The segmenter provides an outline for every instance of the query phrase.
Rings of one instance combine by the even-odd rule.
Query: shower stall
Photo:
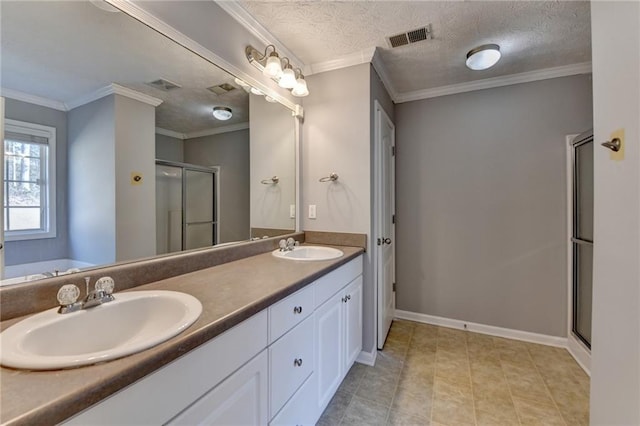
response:
[[[218,218],[218,177],[219,169],[215,167],[205,167],[189,164],[156,160],[156,238],[157,254],[162,254],[210,246],[218,242],[219,225]]]
[[[594,168],[593,135],[591,131],[577,136],[572,143],[573,189],[573,199],[572,232],[571,242],[572,248],[572,331],[587,347],[591,349],[592,295],[593,249],[594,244],[593,235],[594,201]]]

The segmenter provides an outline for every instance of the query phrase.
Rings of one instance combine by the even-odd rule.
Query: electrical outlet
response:
[[[309,219],[316,219],[316,205],[309,205],[309,209],[308,214]]]
[[[294,204],[291,204],[290,207],[289,215],[291,219],[295,218],[296,216],[296,209]]]

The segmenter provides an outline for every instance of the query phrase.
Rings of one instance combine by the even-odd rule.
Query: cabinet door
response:
[[[266,425],[268,420],[268,400],[267,396],[268,388],[267,376],[268,372],[268,358],[267,351],[265,350],[257,356],[169,422],[170,425]],[[216,368],[213,364],[210,368]]]
[[[362,330],[363,326],[362,321],[363,289],[363,278],[360,276],[346,288],[344,292],[346,300],[345,307],[345,354],[346,356],[344,365],[346,373],[355,361],[362,349]]]
[[[314,372],[317,376],[317,398],[319,410],[323,410],[328,404],[338,387],[342,379],[344,358],[343,335],[344,321],[343,317],[344,309],[343,304],[344,293],[341,291],[318,308],[314,314],[314,318],[316,341],[316,351]]]

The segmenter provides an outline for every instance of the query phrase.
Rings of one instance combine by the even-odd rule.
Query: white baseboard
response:
[[[373,352],[371,352],[361,351],[356,360],[356,362],[367,365],[372,366],[376,365],[375,364],[376,359],[377,355],[377,350],[374,349]]]
[[[465,330],[473,332],[523,341],[551,346],[567,348],[567,338],[547,335],[505,328],[469,322],[407,311],[395,310],[395,317],[399,319],[403,319],[435,325],[450,328]]]
[[[585,372],[586,374],[590,376],[591,353],[585,346],[585,345],[574,336],[570,335],[568,339],[567,349],[572,356]]]

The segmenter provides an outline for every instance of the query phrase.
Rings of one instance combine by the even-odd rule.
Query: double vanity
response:
[[[360,352],[362,339],[362,248],[341,246],[342,256],[323,261],[305,261],[282,258],[287,252],[270,251],[136,287],[116,295],[114,303],[137,294],[156,295],[169,291],[190,295],[202,304],[202,312],[194,323],[179,334],[149,349],[106,362],[67,370],[34,371],[0,368],[2,388],[2,424],[67,423],[78,424],[312,424],[316,422]],[[97,324],[86,324],[95,337],[121,334],[109,332],[111,327],[128,328],[120,317],[103,316]],[[337,250],[301,246],[288,252],[304,259],[335,254]],[[131,329],[135,329],[143,319],[133,312],[129,318]],[[1,323],[3,331],[23,318],[15,318]],[[59,327],[51,337],[64,339],[64,327]],[[109,311],[108,303],[93,309]]]

